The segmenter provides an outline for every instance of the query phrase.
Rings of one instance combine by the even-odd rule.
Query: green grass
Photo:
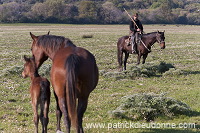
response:
[[[168,118],[160,117],[154,120],[155,123],[174,123],[177,125],[180,123],[196,123],[196,128],[150,128],[141,128],[137,129],[129,128],[120,128],[113,125],[113,128],[109,129],[107,127],[103,128],[85,128],[86,133],[100,132],[109,133],[121,132],[122,133],[132,132],[143,133],[189,133],[200,132],[200,89],[199,91],[200,83],[199,81],[200,77],[200,26],[168,25],[164,26],[160,25],[144,25],[144,29],[146,33],[156,31],[165,31],[166,45],[166,49],[161,50],[158,43],[154,44],[152,51],[147,57],[146,64],[137,66],[140,68],[154,66],[158,66],[160,62],[173,65],[178,72],[172,69],[167,73],[162,74],[157,72],[153,75],[148,77],[144,76],[137,76],[130,79],[130,75],[136,66],[136,55],[130,55],[127,66],[127,76],[121,76],[120,78],[116,78],[118,71],[117,54],[116,43],[119,37],[126,35],[129,33],[128,25],[76,25],[54,24],[0,24],[0,77],[0,132],[8,133],[12,132],[19,133],[34,132],[33,114],[30,102],[29,87],[30,83],[30,79],[22,79],[20,72],[23,65],[23,55],[31,55],[30,49],[32,40],[29,34],[31,32],[36,35],[46,34],[50,30],[50,34],[59,35],[69,38],[78,46],[84,47],[94,54],[100,71],[100,76],[98,85],[94,91],[90,95],[88,107],[83,120],[84,126],[90,123],[102,123],[106,125],[111,124],[130,122],[137,123],[143,123],[150,124],[145,121],[133,121],[125,119],[114,118],[110,117],[108,112],[117,108],[120,104],[122,96],[132,95],[140,93],[151,93],[160,94],[164,93],[167,97],[171,97],[175,99],[183,102],[190,106],[195,113],[191,116],[183,115],[174,116],[173,118]],[[55,103],[54,97],[52,94],[49,117],[50,115],[50,119],[48,130],[51,133],[55,132],[56,128]],[[45,63],[48,70],[51,61],[49,60]],[[83,35],[92,35],[92,38],[82,38]],[[44,69],[40,69],[40,74],[47,73]],[[65,129],[62,120],[62,129]],[[104,73],[108,73],[105,77]]]

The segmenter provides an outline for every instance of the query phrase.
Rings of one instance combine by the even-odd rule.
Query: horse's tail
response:
[[[71,120],[72,126],[77,127],[77,120],[78,122],[77,115],[76,103],[77,93],[76,86],[77,82],[77,77],[80,61],[79,56],[74,54],[73,54],[69,56],[66,61],[67,77],[66,94],[67,105],[69,116]]]
[[[43,132],[47,131],[47,126],[49,121],[48,114],[49,110],[50,96],[50,83],[47,79],[46,81],[41,81],[40,84],[41,91],[40,89],[41,93],[40,96],[41,104],[40,102],[42,116],[40,116],[41,121],[43,129]]]
[[[41,103],[41,111],[44,112],[45,104],[47,102],[49,95],[48,97],[48,93],[50,86],[50,85],[49,81],[41,81],[40,83],[41,91],[40,89],[41,93],[40,97]]]
[[[122,54],[122,49],[124,46],[122,45],[126,45],[125,42],[126,44],[125,40],[128,39],[128,36],[123,36],[119,38],[117,44],[117,57],[118,61],[117,59],[119,65],[119,69],[122,69],[122,56],[123,52]]]

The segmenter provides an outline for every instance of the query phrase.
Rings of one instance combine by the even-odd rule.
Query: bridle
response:
[[[164,41],[160,41],[158,37],[158,32],[156,35],[156,39],[159,44],[164,43],[166,42]]]
[[[164,41],[160,41],[158,37],[158,35],[156,35],[156,40],[159,44],[164,43],[166,42]],[[145,48],[149,51],[152,51],[148,48],[147,47],[143,41],[142,40],[141,38],[140,40]],[[152,46],[153,46],[153,45],[152,44]]]

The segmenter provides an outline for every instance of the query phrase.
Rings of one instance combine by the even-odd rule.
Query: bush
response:
[[[166,76],[176,76],[181,75],[186,73],[182,71],[183,70],[172,68],[170,68],[170,69],[161,75]]]
[[[151,121],[157,118],[158,117],[165,117],[172,118],[173,116],[180,115],[186,115],[190,113],[191,112],[191,108],[186,104],[182,102],[175,99],[169,97],[165,97],[164,94],[160,94],[160,95],[152,93],[145,93],[141,94],[136,94],[122,97],[122,102],[120,106],[115,110],[109,112],[110,116],[116,118],[125,118],[135,120],[142,120]]]
[[[157,70],[159,73],[163,73],[167,71],[171,68],[176,68],[171,64],[167,64],[164,62],[160,62],[159,66],[158,66]]]
[[[21,74],[23,70],[23,66],[19,66],[15,65],[17,66],[13,66],[9,68],[3,69],[1,75],[2,76],[16,75],[21,75]]]
[[[85,33],[83,36],[82,34],[82,38],[93,38],[93,35],[89,34],[86,35]]]
[[[160,74],[164,73],[168,71],[172,68],[174,68],[175,70],[175,68],[172,64],[168,64],[164,62],[159,62],[159,64],[155,65],[145,64],[143,65],[133,66],[128,70],[120,72],[104,72],[99,74],[105,76],[103,77],[115,78],[117,80],[126,78],[131,79],[135,79],[137,77],[150,77],[155,76],[159,73]],[[181,70],[177,70],[176,72],[178,75],[178,71],[182,71]],[[183,73],[181,72],[179,72],[179,75]],[[166,75],[168,74],[163,74]]]
[[[15,65],[17,66],[13,66],[9,68],[3,69],[1,75],[2,76],[16,75],[21,76],[21,74],[23,70],[23,66],[24,65],[20,66]],[[43,64],[39,70],[39,74],[42,76],[49,76],[50,75],[51,65],[49,64]]]
[[[39,70],[39,74],[42,76],[50,76],[51,66],[51,64],[43,64]]]

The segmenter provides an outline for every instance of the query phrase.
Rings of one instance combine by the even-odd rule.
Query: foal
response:
[[[38,133],[38,125],[39,121],[38,110],[38,106],[40,103],[40,110],[41,108],[40,115],[40,120],[42,124],[42,133],[47,133],[47,127],[49,119],[48,116],[50,100],[50,82],[45,78],[39,76],[35,63],[34,58],[27,58],[25,55],[24,57],[25,62],[24,67],[24,69],[22,73],[22,76],[23,78],[30,77],[31,81],[30,91],[31,97],[32,106],[34,113],[34,120],[35,128],[35,133]]]

